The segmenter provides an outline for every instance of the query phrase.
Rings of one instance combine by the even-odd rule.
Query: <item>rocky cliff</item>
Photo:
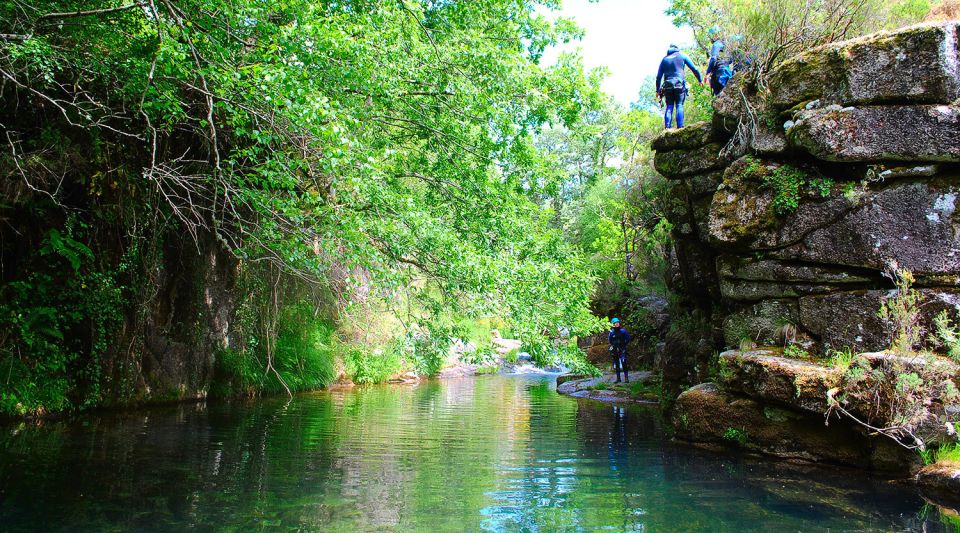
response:
[[[694,386],[679,397],[674,415],[679,437],[698,442],[742,446],[761,452],[889,471],[905,471],[916,465],[916,455],[836,417],[824,427],[828,392],[844,391],[851,378],[822,361],[796,353],[827,354],[831,349],[873,353],[889,347],[891,337],[877,311],[895,285],[886,273],[894,263],[913,273],[922,298],[922,322],[945,310],[956,320],[960,314],[960,57],[957,21],[879,34],[810,50],[781,64],[760,84],[744,75],[736,76],[716,101],[713,121],[665,132],[653,141],[656,169],[672,182],[665,213],[674,227],[676,286],[702,325],[691,338],[669,337],[659,362],[666,385]],[[867,354],[858,363],[867,375],[877,375],[914,364],[882,354]],[[934,398],[928,420],[942,427],[957,415],[950,399]],[[849,396],[844,407],[880,424],[894,422]],[[957,366],[943,358],[929,359],[941,378],[956,385]],[[789,343],[803,348],[787,358],[779,350],[750,352],[754,346],[783,346]],[[721,356],[719,368],[709,368],[710,351],[742,347]]]
[[[656,169],[673,182],[666,215],[672,223],[682,291],[714,320],[717,344],[735,347],[746,339],[761,345],[774,343],[784,324],[795,326],[798,339],[812,351],[840,348],[877,351],[885,346],[885,333],[876,313],[881,299],[893,286],[883,273],[892,260],[913,273],[928,302],[925,314],[960,310],[960,105],[960,57],[957,45],[958,25],[954,22],[880,34],[809,51],[784,63],[769,76],[765,91],[737,76],[715,102],[714,123],[701,123],[684,129],[665,132],[653,142]]]

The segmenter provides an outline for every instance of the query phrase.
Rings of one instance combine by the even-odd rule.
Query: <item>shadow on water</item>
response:
[[[0,531],[178,531],[186,529],[229,531],[384,531],[397,530],[538,531],[610,529],[620,531],[825,531],[955,531],[935,510],[930,510],[913,490],[869,479],[853,472],[784,464],[747,457],[714,454],[667,441],[655,409],[613,406],[557,395],[550,376],[502,376],[423,383],[415,386],[379,386],[301,395],[293,398],[158,408],[131,413],[90,416],[77,421],[0,427]]]

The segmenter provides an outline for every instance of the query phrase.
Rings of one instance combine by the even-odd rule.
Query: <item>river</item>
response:
[[[489,376],[403,386],[376,386],[239,402],[178,405],[123,413],[93,414],[75,420],[0,426],[0,530],[7,531],[646,531],[954,531],[916,492],[842,469],[799,467],[764,459],[712,453],[669,441],[656,409],[637,406],[619,407],[557,395],[551,376]]]

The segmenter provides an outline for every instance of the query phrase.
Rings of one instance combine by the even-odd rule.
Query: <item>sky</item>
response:
[[[676,28],[664,13],[668,0],[601,0],[593,4],[586,0],[563,0],[563,8],[559,14],[576,20],[586,34],[583,39],[569,44],[558,50],[571,50],[580,47],[586,68],[607,66],[610,72],[603,85],[604,91],[611,95],[619,102],[626,105],[637,99],[640,87],[645,77],[655,76],[660,62],[669,44],[676,44],[682,47],[693,43],[693,34],[689,28]],[[553,64],[559,51],[555,49],[544,54],[544,64]]]

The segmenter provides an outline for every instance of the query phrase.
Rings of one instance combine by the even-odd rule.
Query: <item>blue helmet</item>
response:
[[[611,321],[612,324],[618,324],[620,323],[620,319],[615,317]]]
[[[713,36],[719,34],[721,30],[720,30],[719,26],[715,25],[706,30],[709,36]]]

